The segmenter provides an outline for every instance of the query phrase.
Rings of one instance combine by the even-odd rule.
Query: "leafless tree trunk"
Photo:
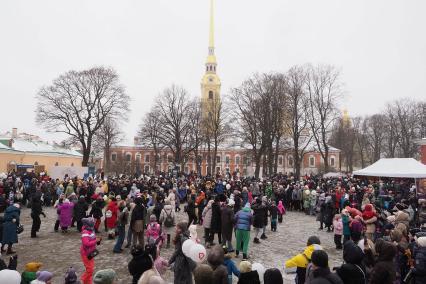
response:
[[[94,139],[97,133],[105,122],[107,117],[115,120],[126,119],[129,111],[129,104],[130,98],[125,92],[124,88],[120,83],[117,73],[113,69],[109,69],[102,67],[98,67],[87,70],[81,71],[70,71],[60,76],[53,81],[52,85],[43,87],[39,91],[36,96],[38,101],[36,113],[36,121],[49,131],[66,133],[76,142],[80,143],[83,155],[82,166],[87,166],[92,149]]]
[[[309,113],[308,118],[312,134],[315,141],[317,149],[320,153],[324,161],[324,170],[329,172],[329,147],[327,143],[329,137],[329,133],[334,122],[337,117],[337,109],[336,105],[342,94],[339,78],[339,73],[333,66],[327,65],[319,65],[315,67],[311,66],[307,66],[307,73],[305,87],[309,100],[309,104],[308,109]]]
[[[160,136],[161,123],[158,115],[155,108],[152,108],[144,117],[141,124],[138,132],[142,145],[153,149],[155,157],[154,158],[154,171],[157,171],[157,165],[159,160],[160,150],[164,147],[160,142],[159,134]]]
[[[367,134],[370,150],[371,152],[370,156],[372,160],[369,162],[373,163],[381,158],[383,143],[385,132],[385,117],[380,114],[375,114],[370,117],[366,118]]]

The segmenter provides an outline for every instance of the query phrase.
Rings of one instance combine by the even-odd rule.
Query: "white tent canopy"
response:
[[[337,172],[329,172],[325,174],[324,173],[323,178],[331,178],[346,177],[346,174],[345,173]]]
[[[365,168],[358,171],[354,171],[353,174],[355,176],[366,176],[383,177],[406,178],[426,178],[426,166],[412,158],[392,158],[386,159],[384,158],[379,160],[373,164]]]

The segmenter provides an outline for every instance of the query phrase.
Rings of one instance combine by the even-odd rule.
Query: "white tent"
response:
[[[323,178],[331,178],[346,177],[346,174],[339,172],[329,172],[325,174],[324,173]]]
[[[365,176],[384,177],[407,178],[426,178],[426,166],[412,158],[392,158],[386,159],[384,158],[379,160],[373,164],[365,168],[358,171],[354,171],[353,174],[355,176]]]

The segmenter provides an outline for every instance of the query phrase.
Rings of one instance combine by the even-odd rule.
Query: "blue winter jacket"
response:
[[[235,228],[237,229],[250,231],[251,226],[253,217],[252,213],[250,208],[244,207],[244,208],[236,213],[234,217],[235,223]]]
[[[223,183],[218,183],[217,185],[216,183],[215,189],[215,193],[219,195],[223,194],[224,192],[224,187]]]

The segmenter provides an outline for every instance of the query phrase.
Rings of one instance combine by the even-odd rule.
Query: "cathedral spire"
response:
[[[215,55],[214,40],[214,0],[210,0],[210,18],[209,37],[208,54],[206,64],[207,68],[206,71],[215,73],[216,71],[216,66],[217,64]]]
[[[209,45],[208,49],[209,51],[209,55],[214,55],[214,0],[210,0],[210,21],[209,40]]]

